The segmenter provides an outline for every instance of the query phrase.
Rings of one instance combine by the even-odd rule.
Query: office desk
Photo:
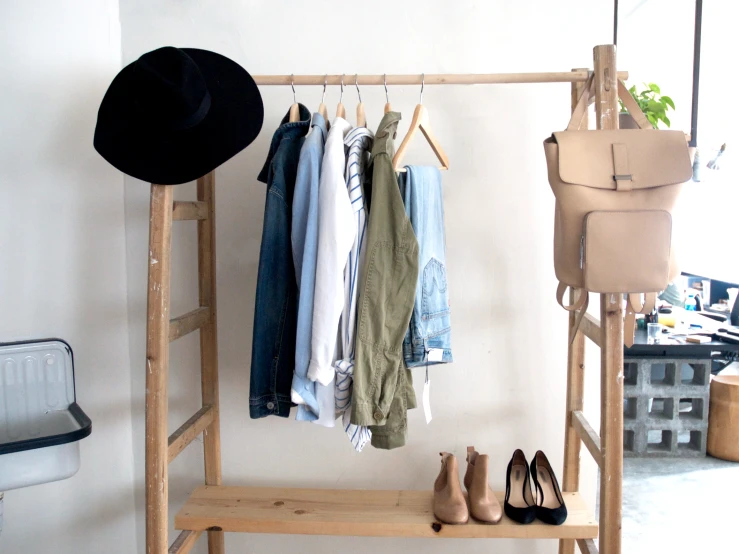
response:
[[[647,344],[647,331],[637,329],[635,335],[635,342],[631,348],[624,347],[624,358],[645,357],[690,358],[709,359],[717,357],[715,353],[739,353],[739,344],[733,344],[715,341],[703,344],[686,343],[682,344]],[[661,335],[666,338],[668,334]]]

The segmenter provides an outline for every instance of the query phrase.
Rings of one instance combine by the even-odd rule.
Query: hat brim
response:
[[[94,140],[94,147],[108,162],[121,171],[138,179],[157,184],[179,184],[195,180],[213,170],[249,145],[258,135],[262,127],[264,111],[261,95],[255,82],[245,69],[225,56],[205,50],[182,48],[197,64],[206,82],[211,98],[211,106],[203,120],[193,127],[182,130],[161,130],[137,115],[128,94],[134,64],[129,65],[120,71],[111,84],[100,106]]]

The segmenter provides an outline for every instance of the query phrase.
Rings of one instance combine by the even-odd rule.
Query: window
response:
[[[735,21],[728,14],[725,3],[696,0],[618,0],[616,4],[618,57],[619,66],[629,71],[630,75],[627,85],[636,84],[638,89],[645,83],[656,83],[663,93],[674,99],[676,110],[669,113],[671,127],[691,135],[691,125],[695,124],[693,140],[697,153],[695,180],[686,185],[675,212],[674,227],[674,241],[683,271],[729,282],[739,282],[739,257],[729,254],[735,248],[732,238],[736,233],[735,219],[739,206],[739,127],[733,123],[736,118],[732,91],[734,79],[729,72],[727,58],[735,49]],[[697,118],[693,121],[694,94],[693,65],[696,26],[700,32],[699,73],[697,92]],[[718,157],[724,143],[726,150]]]

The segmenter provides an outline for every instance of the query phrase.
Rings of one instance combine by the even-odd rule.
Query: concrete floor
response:
[[[641,459],[633,458],[624,460],[622,549],[623,554],[652,554],[656,553],[685,554],[710,552],[723,553],[739,553],[739,522],[737,518],[737,504],[739,500],[739,463],[723,461],[711,457],[674,459]]]

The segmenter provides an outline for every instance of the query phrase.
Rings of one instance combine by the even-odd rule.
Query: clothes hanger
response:
[[[336,117],[346,118],[346,112],[343,104],[342,103],[344,87],[344,74],[342,74],[341,83],[341,88],[340,99],[337,108],[336,113]]]
[[[408,132],[401,143],[393,159],[393,167],[396,172],[402,172],[406,171],[401,165],[404,156],[407,148],[419,128],[430,145],[441,165],[440,170],[449,170],[449,161],[440,144],[433,134],[430,125],[429,115],[422,103],[425,76],[422,73],[422,81],[420,97],[420,102],[416,107]]]
[[[296,99],[296,92],[294,86],[294,76],[295,75],[291,74],[291,85],[293,96],[294,101],[290,108],[289,113],[289,122],[291,123],[300,121],[300,111],[299,106]]]
[[[386,103],[384,107],[384,113],[387,113],[393,110],[392,109],[389,99],[388,92],[386,80],[386,74],[383,74],[383,83],[386,95]]]
[[[327,74],[324,79],[322,99],[317,111],[318,113],[322,115],[328,125],[328,117],[327,108],[325,104],[325,99],[327,84]]]
[[[355,73],[355,86],[357,90],[358,98],[359,102],[356,109],[356,113],[357,127],[366,127],[366,118],[364,106],[361,98],[361,94],[359,89],[357,80],[358,76]]]

